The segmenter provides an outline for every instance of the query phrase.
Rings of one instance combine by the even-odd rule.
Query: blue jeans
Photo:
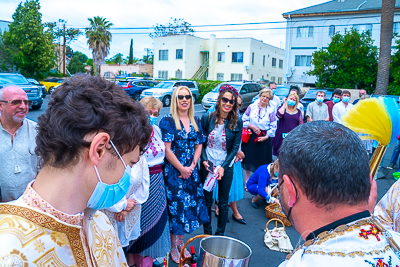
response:
[[[392,154],[390,163],[395,165],[399,157],[400,151],[400,147],[398,143],[398,141],[394,149]]]

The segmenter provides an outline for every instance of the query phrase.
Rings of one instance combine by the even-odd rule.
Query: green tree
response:
[[[128,64],[133,64],[133,39],[131,39],[130,50],[129,55]]]
[[[112,37],[111,33],[109,31],[110,27],[114,25],[109,22],[104,18],[98,16],[93,18],[89,18],[90,26],[86,30],[86,37],[88,38],[87,42],[91,50],[92,50],[95,75],[99,75],[100,65],[105,63],[105,57],[108,55],[109,51],[110,44]]]
[[[78,73],[82,73],[86,72],[85,68],[85,64],[80,60],[79,55],[75,54],[74,55],[71,59],[67,67],[70,73],[73,74]]]
[[[10,63],[16,67],[23,75],[31,77],[40,77],[43,73],[47,72],[54,66],[55,56],[52,33],[48,30],[45,30],[45,26],[42,22],[42,15],[39,11],[40,5],[38,0],[28,0],[19,4],[13,16],[13,21],[9,25],[9,30],[4,33],[4,45],[11,59]]]
[[[117,54],[111,58],[107,60],[106,61],[107,64],[119,64],[127,62],[125,61],[127,60],[123,58],[123,54],[119,53]]]
[[[149,36],[152,38],[165,36],[172,35],[190,34],[194,32],[194,31],[190,26],[192,25],[182,19],[172,18],[171,16],[169,24],[168,25],[156,24],[156,26],[153,26],[154,30],[154,33],[150,33]]]
[[[365,88],[370,94],[376,85],[377,63],[377,48],[373,46],[373,41],[369,32],[364,33],[360,33],[355,29],[351,29],[343,34],[337,33],[333,36],[330,44],[327,49],[321,49],[314,52],[311,62],[315,68],[306,74],[316,76],[318,81],[315,83],[318,87],[341,88]]]

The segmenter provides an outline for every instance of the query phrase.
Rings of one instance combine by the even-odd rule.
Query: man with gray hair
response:
[[[38,173],[38,158],[35,153],[37,132],[36,128],[37,124],[33,121],[26,119],[31,102],[28,98],[24,90],[16,86],[9,86],[0,89],[0,109],[1,113],[0,122],[0,176],[1,202],[6,202],[17,199],[25,190],[28,183],[34,179]]]
[[[324,103],[322,102],[325,100],[326,92],[321,90],[317,92],[316,96],[316,100],[308,105],[306,114],[308,122],[320,120],[323,120],[328,121],[329,119],[328,106]]]

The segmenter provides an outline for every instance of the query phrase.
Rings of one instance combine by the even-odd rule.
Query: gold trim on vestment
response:
[[[76,262],[77,266],[82,267],[88,267],[87,262],[83,245],[80,234],[81,227],[77,226],[71,226],[64,223],[44,213],[34,210],[31,208],[7,204],[0,204],[0,214],[9,214],[21,217],[49,230],[55,231],[63,233],[67,235],[72,252]]]

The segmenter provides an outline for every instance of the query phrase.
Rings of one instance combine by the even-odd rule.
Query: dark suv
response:
[[[42,105],[43,101],[42,96],[42,90],[37,86],[30,83],[25,77],[20,74],[14,73],[0,73],[0,89],[7,86],[14,85],[15,85],[23,89],[27,94],[29,100],[32,100],[32,109],[40,109]]]
[[[140,96],[143,90],[146,89],[152,88],[157,85],[157,83],[153,81],[145,80],[138,80],[134,79],[136,80],[121,80],[116,84],[122,87],[128,95],[137,101],[141,100],[140,99]]]

